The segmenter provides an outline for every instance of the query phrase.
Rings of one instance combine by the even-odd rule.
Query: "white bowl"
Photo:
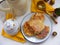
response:
[[[4,23],[4,30],[7,34],[12,35],[13,35],[17,34],[19,26],[18,27],[18,22],[15,20],[10,19],[8,20]]]

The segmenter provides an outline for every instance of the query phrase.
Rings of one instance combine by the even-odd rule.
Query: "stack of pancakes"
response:
[[[44,25],[44,19],[45,19],[43,14],[39,13],[37,13],[33,15],[30,19],[30,20],[25,22],[24,27],[24,32],[26,35],[32,37],[30,36],[34,36],[41,39],[45,38],[49,32],[49,27]]]

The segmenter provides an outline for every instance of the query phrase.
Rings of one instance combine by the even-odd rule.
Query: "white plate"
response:
[[[43,39],[38,39],[35,37],[29,37],[24,34],[23,27],[24,23],[30,19],[32,15],[36,14],[35,13],[31,13],[27,15],[23,18],[23,19],[21,23],[21,30],[24,37],[29,41],[35,43],[39,43],[45,41],[47,38],[48,40],[49,35],[50,36],[52,28],[52,23],[50,19],[47,15],[43,15],[45,16],[45,20],[44,24],[50,27],[50,29],[48,35]]]

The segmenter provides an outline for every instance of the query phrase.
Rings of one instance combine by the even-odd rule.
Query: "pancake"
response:
[[[43,14],[39,13],[34,14],[31,18],[32,20],[36,20],[34,19],[38,20],[38,19],[42,21],[43,22],[44,22],[44,18],[45,19]]]
[[[39,13],[37,13],[33,15],[30,19],[31,20],[29,20],[24,23],[24,27],[23,25],[25,35],[30,36],[30,37],[33,36],[38,37],[36,38],[42,39],[46,37],[49,32],[49,27],[44,25],[44,19],[45,19],[43,14]]]
[[[43,21],[37,20],[30,20],[32,21],[28,21],[28,24],[30,27],[34,32],[34,34],[39,34],[44,28],[45,27],[43,23],[41,22]]]
[[[39,34],[36,35],[37,38],[42,39],[46,37],[49,32],[49,27],[47,26],[45,26],[44,30]]]
[[[24,33],[28,36],[33,36],[34,34],[34,33],[27,23],[27,21],[24,25]]]

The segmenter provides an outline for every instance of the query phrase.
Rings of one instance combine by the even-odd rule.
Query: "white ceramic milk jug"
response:
[[[12,35],[16,35],[17,34],[19,30],[18,31],[19,26],[17,21],[15,20],[10,19],[6,21],[5,20],[4,26],[4,30],[7,34]]]
[[[25,14],[27,10],[27,0],[3,0],[6,1],[7,5],[8,3],[9,8],[3,8],[5,7],[0,8],[0,11],[6,11],[4,12],[8,11],[6,12],[11,11],[15,14],[13,15],[15,15],[19,16],[20,14],[20,16]],[[2,1],[1,0],[1,2],[2,2]]]

